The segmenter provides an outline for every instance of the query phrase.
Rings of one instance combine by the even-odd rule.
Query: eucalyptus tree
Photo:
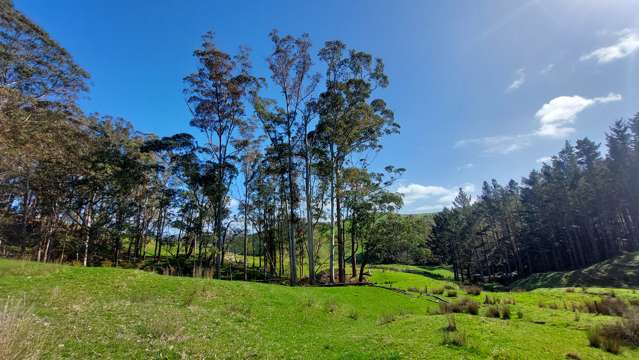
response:
[[[11,91],[19,93],[26,104],[44,103],[70,108],[75,105],[75,101],[80,94],[88,90],[87,81],[90,75],[74,62],[71,55],[54,40],[50,37],[48,33],[15,8],[11,0],[0,1],[0,87],[5,91]],[[5,104],[0,101],[0,108]]]
[[[224,243],[224,226],[225,204],[235,170],[234,164],[239,150],[235,141],[239,135],[239,129],[246,124],[246,109],[245,104],[250,95],[256,91],[257,81],[250,73],[250,64],[248,58],[248,51],[242,47],[236,56],[232,56],[219,49],[215,44],[213,33],[204,34],[201,48],[194,51],[194,55],[200,64],[198,70],[185,78],[186,86],[184,92],[187,96],[187,103],[192,115],[190,124],[200,130],[205,137],[208,155],[212,159],[211,170],[213,188],[209,194],[214,195],[215,209],[214,208],[216,241],[215,252],[215,269],[217,278],[221,277],[222,256]]]
[[[272,146],[281,148],[284,152],[283,158],[286,170],[285,174],[287,186],[288,215],[287,224],[290,281],[291,285],[297,283],[296,243],[294,223],[297,204],[296,163],[295,154],[301,140],[307,136],[305,132],[300,135],[300,128],[307,124],[303,119],[303,113],[319,81],[319,75],[311,73],[312,62],[310,52],[311,43],[307,33],[297,38],[290,35],[280,36],[277,30],[273,30],[269,35],[273,44],[273,51],[267,60],[271,74],[271,79],[279,91],[282,98],[280,102],[256,98],[255,103],[256,112],[270,141]],[[311,229],[307,228],[307,238],[312,239]]]
[[[393,183],[404,172],[404,168],[396,168],[392,166],[388,166],[380,173],[369,172],[366,167],[359,169],[351,168],[346,172],[349,176],[351,189],[354,193],[350,196],[352,214],[351,223],[355,230],[353,234],[358,234],[360,238],[362,255],[359,273],[359,281],[364,281],[365,267],[371,260],[382,258],[382,253],[391,248],[396,247],[398,240],[403,234],[394,226],[390,225],[390,221],[398,220],[394,213],[403,206],[403,200],[401,194],[389,190]],[[356,257],[356,251],[352,249],[351,257]],[[352,270],[354,278],[357,271]],[[356,266],[356,262],[352,262],[352,266]]]
[[[349,154],[381,149],[380,139],[385,135],[399,132],[399,125],[395,122],[393,114],[382,99],[373,98],[373,93],[378,87],[383,88],[388,85],[388,78],[384,72],[383,61],[363,52],[354,50],[346,51],[346,45],[339,41],[328,41],[318,55],[326,67],[326,89],[318,96],[317,107],[319,115],[317,130],[327,152],[331,171],[330,179],[331,187],[331,230],[333,226],[333,213],[335,211],[337,225],[338,259],[338,272],[339,282],[345,282],[345,248],[341,206],[344,197],[341,171]],[[335,207],[333,212],[333,202]]]
[[[243,213],[243,258],[244,280],[248,280],[248,264],[247,260],[248,250],[248,229],[250,206],[249,198],[254,186],[254,181],[258,175],[260,162],[262,161],[262,155],[260,150],[262,139],[261,137],[256,137],[254,132],[255,130],[254,126],[246,126],[241,130],[242,137],[239,141],[238,147],[242,149],[240,157],[241,169],[243,180],[243,198],[239,205]]]

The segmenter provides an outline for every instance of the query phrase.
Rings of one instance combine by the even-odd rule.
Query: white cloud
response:
[[[467,163],[458,167],[457,170],[460,171],[474,168],[475,166],[475,164],[471,163]]]
[[[510,84],[506,90],[506,92],[511,92],[517,89],[522,86],[525,82],[526,78],[525,69],[521,68],[516,71],[516,79]]]
[[[625,29],[617,34],[619,37],[613,45],[597,49],[588,54],[581,56],[580,60],[584,61],[592,59],[596,59],[599,64],[608,63],[626,57],[639,50],[639,33],[635,30]]]
[[[507,154],[526,148],[530,145],[531,135],[529,134],[524,134],[520,135],[508,135],[494,136],[470,139],[458,140],[455,145],[456,148],[463,147],[469,145],[481,145],[486,153]]]
[[[472,145],[481,146],[484,152],[504,155],[527,148],[535,138],[543,137],[564,138],[577,130],[571,125],[575,123],[578,114],[584,110],[597,104],[603,104],[622,100],[622,95],[610,92],[607,96],[590,98],[585,98],[577,95],[571,96],[561,96],[554,98],[540,108],[535,115],[539,122],[539,127],[535,132],[524,134],[504,135],[458,140],[453,147],[458,148]]]
[[[543,156],[545,157],[538,158],[536,161],[537,164],[549,163],[552,159],[552,157],[548,156]]]
[[[551,72],[554,68],[555,65],[551,63],[552,64],[549,64],[541,70],[540,69],[540,74],[542,75],[546,75]]]
[[[236,212],[239,208],[240,202],[236,199],[232,197],[229,200],[229,208],[234,212]]]
[[[397,192],[402,193],[404,200],[404,207],[401,211],[405,213],[428,212],[438,211],[447,206],[451,205],[458,193],[460,187],[465,191],[472,194],[475,190],[474,184],[467,183],[461,186],[449,188],[441,186],[431,185],[423,185],[412,183],[405,185],[401,185],[397,188]]]
[[[596,104],[612,102],[621,100],[622,96],[618,94],[610,93],[607,96],[588,99],[577,95],[571,96],[562,96],[554,98],[540,108],[534,116],[540,121],[540,127],[536,132],[537,135],[547,137],[555,137],[562,138],[567,136],[575,131],[574,127],[568,126],[574,123],[578,114],[584,110]]]

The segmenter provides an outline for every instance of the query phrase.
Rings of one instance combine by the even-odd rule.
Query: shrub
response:
[[[457,292],[454,290],[448,290],[446,296],[449,297],[457,297]]]
[[[486,316],[489,317],[494,318],[498,318],[500,317],[500,313],[498,307],[494,305],[490,305],[492,306],[489,306],[486,312]]]
[[[501,318],[504,320],[508,320],[511,318],[510,311],[510,307],[508,306],[502,306],[501,313]]]
[[[464,288],[464,291],[469,295],[471,295],[476,296],[481,294],[481,288],[478,286],[468,286]]]

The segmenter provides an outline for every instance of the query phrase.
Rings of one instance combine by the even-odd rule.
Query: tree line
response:
[[[395,214],[403,198],[389,189],[404,169],[388,166],[381,171],[372,171],[367,155],[381,150],[381,138],[400,132],[392,111],[378,93],[390,84],[382,60],[337,41],[328,41],[315,55],[307,33],[297,37],[272,31],[269,36],[273,48],[267,59],[269,74],[254,74],[248,49],[241,47],[234,55],[217,47],[213,33],[203,35],[201,46],[193,52],[198,69],[184,77],[184,98],[195,134],[181,133],[163,137],[136,132],[128,121],[117,117],[83,113],[76,101],[88,91],[89,74],[76,64],[70,54],[40,27],[14,8],[9,0],[0,4],[0,255],[26,257],[39,261],[76,262],[83,265],[152,266],[173,274],[219,277],[234,270],[228,259],[230,247],[241,252],[244,278],[274,279],[286,276],[292,285],[307,277],[308,281],[345,282],[362,277],[367,262],[405,258],[420,262],[429,257],[424,238],[410,230],[416,220]],[[404,241],[388,231],[391,225],[399,233],[409,234],[410,244]],[[268,88],[275,98],[263,96]]]
[[[562,150],[538,170],[534,170],[519,183],[513,180],[504,186],[494,180],[483,183],[482,192],[474,201],[468,193],[460,191],[453,205],[435,216],[433,230],[429,241],[433,253],[446,262],[453,264],[456,278],[463,281],[486,281],[499,280],[508,281],[531,273],[577,269],[631,251],[639,250],[639,114],[630,119],[615,121],[606,134],[606,154],[602,155],[600,145],[587,138],[577,140],[574,145],[567,142]]]

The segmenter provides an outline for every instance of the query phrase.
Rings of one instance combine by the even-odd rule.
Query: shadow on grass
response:
[[[604,287],[627,288],[635,288],[639,287],[639,252],[625,254],[608,260],[600,262],[583,269],[564,272],[551,272],[534,274],[526,278],[513,283],[511,287],[526,289],[561,287]]]

